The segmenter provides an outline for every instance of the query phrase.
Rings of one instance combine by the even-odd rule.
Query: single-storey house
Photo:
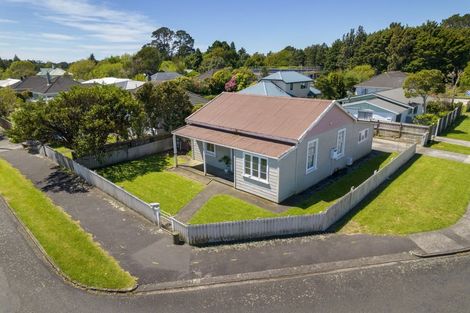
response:
[[[28,77],[15,84],[10,87],[17,92],[25,92],[23,91],[31,92],[31,100],[37,100],[41,98],[47,101],[53,98],[59,94],[57,93],[69,91],[71,88],[80,84],[67,75],[62,76],[52,77],[46,73],[46,76],[34,76]]]
[[[226,170],[231,176],[234,188],[245,191],[278,203],[293,195],[303,191],[370,152],[372,143],[372,126],[370,122],[357,120],[334,101],[286,97],[272,97],[234,93],[222,93],[186,119],[187,125],[173,131],[174,152],[176,156],[178,139],[190,140],[192,148],[192,162],[202,164],[204,173],[220,173]]]
[[[160,82],[172,80],[182,76],[182,75],[176,72],[158,72],[150,76],[150,80]]]
[[[40,68],[40,71],[36,74],[39,76],[44,76],[44,77],[48,74],[52,77],[64,76],[66,73],[66,71],[60,68],[50,67],[52,68]]]
[[[394,89],[402,87],[403,83],[408,74],[400,71],[391,71],[389,72],[385,72],[381,74],[377,75],[373,77],[368,80],[354,86],[356,95],[363,95],[388,90]]]
[[[259,82],[240,91],[238,93],[247,94],[269,96],[302,97],[300,98],[315,97],[321,95],[320,91],[312,86],[313,79],[294,71],[278,71],[261,79]]]
[[[142,86],[145,82],[125,78],[105,77],[103,78],[93,79],[82,82],[83,85],[92,85],[96,84],[105,85],[114,85],[120,88],[131,92],[136,90]]]
[[[387,90],[359,96],[355,96],[338,100],[338,101],[346,110],[357,118],[363,120],[374,120],[407,123],[412,123],[414,117],[419,114],[423,114],[423,101],[421,97],[407,98],[406,99],[403,88],[397,88],[395,89]]]
[[[0,80],[0,88],[7,87],[11,87],[11,86],[16,84],[20,82],[22,80],[18,79],[6,78],[8,79]]]

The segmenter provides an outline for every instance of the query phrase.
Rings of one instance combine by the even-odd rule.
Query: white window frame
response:
[[[337,139],[336,150],[337,148],[337,159],[343,158],[345,154],[346,138],[346,128],[345,128],[338,130]],[[343,140],[343,147],[342,151],[340,151],[339,146],[340,140],[339,142],[340,134],[343,133],[344,133]]]
[[[209,156],[215,157],[216,155],[216,145],[211,143],[204,142],[204,150],[206,155]],[[214,146],[214,151],[211,151],[207,149],[208,144]]]
[[[269,159],[255,154],[248,153],[244,153],[243,156],[243,176],[253,180],[259,181],[264,183],[268,183],[269,181]],[[266,160],[266,179],[261,178],[261,166],[262,160]],[[258,166],[257,170],[258,172],[258,176],[254,176],[253,173],[253,157],[259,158],[258,159]],[[246,160],[247,156],[250,157],[250,163],[249,174],[246,173]]]
[[[307,149],[306,168],[306,174],[308,174],[316,170],[317,169],[318,151],[318,147],[319,141],[317,137],[316,139],[309,141],[307,145]],[[310,168],[309,165],[309,156],[310,146],[312,145],[315,144],[314,157],[313,164]]]
[[[358,143],[361,143],[367,141],[369,137],[370,133],[370,129],[368,128],[364,129],[359,132],[359,139]]]

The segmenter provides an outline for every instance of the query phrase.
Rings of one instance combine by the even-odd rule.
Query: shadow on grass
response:
[[[113,182],[120,182],[129,180],[133,180],[138,177],[146,174],[152,172],[161,172],[170,166],[171,166],[170,158],[165,154],[159,154],[155,155],[152,155],[144,158],[122,163],[117,164],[107,167],[96,170],[99,174]]]
[[[338,232],[344,227],[361,211],[366,207],[373,201],[398,177],[415,163],[423,155],[416,154],[396,172],[392,176],[373,191],[357,205],[342,218],[328,229],[327,228],[327,232]]]
[[[62,170],[58,165],[52,169],[56,170],[46,178],[44,182],[46,185],[40,189],[45,192],[60,192],[64,191],[71,194],[78,193],[84,193],[89,191],[90,187],[86,182],[82,180],[79,176],[67,171]]]
[[[373,174],[375,170],[378,170],[381,164],[389,157],[391,153],[379,151],[374,151],[367,156],[358,161],[350,168],[342,170],[298,195],[291,197],[281,204],[283,205],[303,209],[307,209],[322,201],[329,203],[338,199],[350,191],[351,186],[358,186]]]
[[[451,127],[444,131],[440,136],[445,136],[449,134],[470,134],[467,132],[454,129],[457,128],[463,123],[466,122],[470,123],[470,115],[463,114],[458,118],[457,118],[455,122],[451,125]]]

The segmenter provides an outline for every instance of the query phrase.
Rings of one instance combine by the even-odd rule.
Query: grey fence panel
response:
[[[143,157],[172,149],[172,137],[167,137],[154,141],[138,145],[129,145],[121,147],[117,146],[115,150],[108,151],[100,158],[93,156],[87,156],[75,159],[75,161],[90,169],[94,169],[132,160],[138,159]]]
[[[139,213],[151,221],[156,223],[156,214],[151,206],[145,202],[131,194],[122,188],[118,186],[96,173],[74,161],[64,156],[63,155],[47,146],[43,146],[40,150],[41,154],[49,158],[61,166],[71,170],[91,185],[96,187],[122,203],[133,210]]]
[[[420,144],[427,143],[431,139],[432,131],[432,126],[426,126],[413,124],[392,122],[380,121],[374,121],[373,123],[374,125],[375,135],[381,137],[397,139],[397,138],[407,142]]]
[[[460,106],[456,108],[451,112],[450,112],[445,116],[441,118],[438,120],[435,132],[432,134],[436,135],[439,135],[452,125],[456,120],[456,119],[460,117],[462,108]]]

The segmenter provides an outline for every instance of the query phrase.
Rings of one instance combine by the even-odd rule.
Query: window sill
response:
[[[267,180],[262,179],[255,177],[245,174],[241,175],[245,178],[259,182],[266,184],[269,184],[269,181]]]
[[[311,173],[316,171],[317,169],[317,167],[313,167],[311,168],[306,170],[306,175],[310,174]]]

